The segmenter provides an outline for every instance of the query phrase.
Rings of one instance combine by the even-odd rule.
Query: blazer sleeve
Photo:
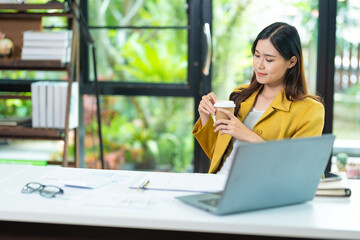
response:
[[[214,133],[214,125],[213,127],[214,122],[211,116],[206,124],[202,126],[200,118],[197,121],[194,126],[193,130],[193,134],[206,154],[209,158],[210,159],[212,159],[213,153],[214,153],[215,145],[218,133]]]
[[[317,102],[314,102],[307,110],[303,115],[303,116],[297,127],[296,133],[294,134],[293,138],[302,137],[320,136],[322,133],[324,125],[325,112],[324,107],[321,103]]]

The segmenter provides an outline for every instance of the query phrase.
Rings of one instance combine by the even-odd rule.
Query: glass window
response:
[[[148,29],[120,29],[96,29],[91,31],[91,33],[95,40],[97,53],[97,67],[99,79],[108,81],[156,83],[187,83],[187,61],[188,57],[187,36],[187,30],[161,29],[162,30]],[[91,75],[90,79],[94,80],[92,57],[90,57],[90,71]]]
[[[170,1],[154,0],[150,1],[120,0],[100,0],[96,1],[89,1],[89,13],[88,17],[90,26],[150,26],[154,27],[169,26],[187,26],[188,19],[187,18],[187,5],[186,0],[174,0]]]
[[[115,169],[144,170],[154,170],[184,172],[192,172],[193,144],[192,128],[194,119],[193,106],[193,99],[188,98],[164,97],[107,96],[101,97],[102,121],[102,129],[104,148],[104,156],[106,168]],[[86,166],[90,168],[99,168],[98,154],[99,150],[97,132],[96,111],[96,101],[93,96],[84,95],[84,120],[86,131],[85,143],[86,145]]]
[[[347,165],[341,164],[340,158],[347,158],[347,164],[356,168],[360,163],[360,77],[359,79],[360,71],[360,15],[358,14],[360,10],[360,1],[338,1],[337,9],[336,28],[336,47],[334,89],[334,108],[333,131],[336,136],[334,150],[334,154],[337,155],[339,160],[337,166],[340,170],[344,170]]]
[[[187,5],[185,0],[167,1],[161,1],[157,0],[149,1],[133,1],[115,0],[113,1],[89,1],[89,25],[92,30],[91,33],[95,41],[97,52],[97,64],[98,78],[103,81],[150,83],[187,83],[188,39],[188,32]],[[91,72],[90,80],[94,80],[92,57],[89,57],[90,74]]]
[[[296,0],[286,1],[270,0],[250,1],[245,2],[241,1],[225,1],[215,0],[213,3],[214,14],[213,27],[213,35],[216,42],[213,63],[213,89],[219,98],[226,99],[234,88],[239,85],[249,82],[252,74],[252,61],[251,46],[257,35],[261,30],[272,23],[277,21],[286,22],[296,27],[299,33],[302,43],[305,71],[309,91],[314,95],[316,84],[317,48],[317,29],[318,7],[318,1],[314,0],[300,1]]]

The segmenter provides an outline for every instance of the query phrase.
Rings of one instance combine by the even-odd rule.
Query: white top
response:
[[[247,128],[252,129],[253,129],[254,126],[258,121],[266,110],[262,111],[256,110],[253,106],[250,111],[243,121],[243,123]],[[234,142],[233,147],[233,149],[230,154],[226,159],[222,167],[218,173],[216,174],[229,174],[230,168],[235,157],[235,150],[239,147],[240,143],[240,141],[236,139]]]
[[[141,191],[128,188],[146,172],[63,168],[51,166],[45,167],[0,164],[0,221],[24,222],[113,227],[118,228],[151,229],[170,231],[178,231],[235,234],[282,237],[294,237],[330,239],[360,239],[359,213],[360,209],[360,180],[349,180],[353,195],[349,198],[339,198],[317,197],[313,200],[305,203],[224,216],[217,216],[185,204],[173,197],[177,196],[196,193],[192,192],[147,190]],[[87,189],[63,187],[66,195],[70,196],[69,200],[43,198],[38,193],[24,194],[20,192],[25,184],[32,181],[39,181],[43,184],[50,184],[43,179],[47,176],[49,180],[56,178],[55,171],[63,169],[68,177],[80,172],[88,173],[95,172],[94,177],[99,177],[100,172],[114,173],[114,182],[99,188],[91,190]],[[166,173],[154,172],[152,174],[164,177],[164,181],[171,180]],[[207,178],[220,176],[212,174],[195,174]],[[188,174],[178,173],[186,180]],[[133,181],[126,181],[125,176],[128,176]],[[197,180],[190,184],[198,184]]]

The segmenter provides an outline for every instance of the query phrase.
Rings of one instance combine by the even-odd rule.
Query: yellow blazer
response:
[[[266,141],[271,140],[279,140],[287,138],[307,137],[312,136],[318,136],[322,134],[324,123],[324,118],[325,112],[322,104],[313,99],[309,98],[299,101],[288,101],[284,94],[284,90],[281,90],[269,107],[254,126],[252,130]],[[222,157],[232,137],[227,134],[222,135],[214,132],[213,119],[210,117],[207,123],[203,127],[199,118],[193,129],[193,134],[206,154],[211,159],[211,163],[209,173],[216,173],[219,169]],[[238,119],[242,122],[249,112],[255,101],[259,91],[257,91],[241,103]]]

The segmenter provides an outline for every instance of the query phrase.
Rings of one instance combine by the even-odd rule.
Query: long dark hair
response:
[[[285,95],[287,99],[293,101],[302,100],[307,97],[310,97],[320,102],[322,102],[321,98],[317,96],[313,96],[308,94],[304,72],[302,51],[300,38],[296,28],[286,23],[280,22],[275,22],[261,31],[253,43],[251,50],[253,55],[254,55],[258,41],[264,39],[269,39],[272,44],[285,60],[290,60],[294,55],[297,59],[296,65],[291,68],[287,69],[284,77],[285,91]],[[241,103],[258,90],[262,91],[263,84],[258,83],[254,72],[251,78],[250,85],[246,88],[239,88],[238,91],[234,91],[230,96],[230,100],[234,101],[236,105],[235,111],[235,115],[238,116]]]

